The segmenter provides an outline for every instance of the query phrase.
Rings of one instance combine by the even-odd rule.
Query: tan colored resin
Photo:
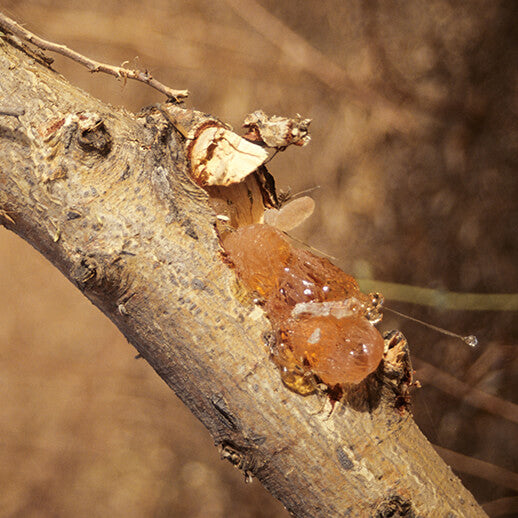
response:
[[[273,348],[273,358],[281,368],[285,383],[297,392],[306,394],[314,391],[306,383],[316,387],[312,374],[317,376],[328,386],[351,383],[358,383],[377,368],[383,356],[384,342],[379,332],[366,317],[372,309],[372,297],[361,292],[355,279],[338,268],[325,258],[320,258],[305,250],[294,248],[285,238],[281,232],[267,225],[256,224],[240,228],[223,236],[223,245],[235,268],[237,274],[248,289],[257,293],[276,333],[276,344]]]

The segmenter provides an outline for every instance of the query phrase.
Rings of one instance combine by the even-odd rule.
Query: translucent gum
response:
[[[288,386],[301,394],[310,393],[308,369],[328,385],[358,383],[377,368],[383,354],[384,343],[380,334],[370,321],[378,319],[380,303],[376,295],[366,295],[361,292],[355,279],[335,266],[326,259],[318,257],[305,250],[293,248],[280,231],[266,225],[257,224],[240,228],[222,237],[224,247],[235,268],[237,274],[248,289],[257,293],[263,300],[264,308],[277,334],[277,343],[273,354],[274,360],[281,368],[283,379]]]
[[[379,332],[366,318],[357,316],[340,318],[330,317],[308,317],[297,320],[292,320],[285,331],[294,353],[295,357],[306,360],[311,369],[315,373],[327,384],[331,386],[346,383],[359,383],[370,373],[376,369],[383,356],[384,342]]]

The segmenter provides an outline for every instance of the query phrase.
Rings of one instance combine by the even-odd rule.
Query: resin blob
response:
[[[316,256],[305,250],[293,248],[281,232],[267,225],[256,224],[240,228],[223,236],[223,245],[239,277],[248,289],[256,293],[261,301],[276,333],[276,344],[272,351],[275,362],[280,366],[284,382],[299,393],[311,393],[317,384],[309,378],[314,374],[329,386],[351,383],[358,383],[377,368],[383,356],[384,340],[371,322],[380,318],[376,310],[378,297],[361,293],[355,279],[342,271],[327,260]]]

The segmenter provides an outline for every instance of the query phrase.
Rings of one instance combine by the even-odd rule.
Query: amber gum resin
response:
[[[273,359],[281,368],[284,380],[297,380],[286,383],[298,393],[309,392],[307,388],[301,389],[301,376],[307,379],[308,369],[327,385],[358,383],[376,369],[383,356],[384,342],[378,331],[366,318],[371,308],[372,296],[361,293],[355,279],[335,266],[327,259],[318,257],[305,250],[295,248],[289,243],[281,232],[267,225],[256,224],[240,228],[222,237],[223,246],[243,284],[261,298],[267,315],[276,331],[277,344],[273,352]]]

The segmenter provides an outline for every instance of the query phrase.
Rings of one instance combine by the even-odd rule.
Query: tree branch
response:
[[[41,38],[21,26],[15,21],[0,13],[0,27],[1,29],[17,36],[41,49],[58,53],[84,66],[92,73],[101,72],[111,75],[123,80],[132,79],[144,83],[164,94],[170,99],[179,100],[188,97],[189,94],[187,90],[176,90],[169,87],[154,79],[148,71],[143,72],[138,70],[128,69],[121,66],[114,66],[93,60],[69,48],[62,44],[58,44]]]
[[[303,517],[358,516],[486,516],[472,497],[435,452],[407,412],[394,409],[394,395],[382,367],[377,382],[347,404],[338,404],[330,415],[328,403],[319,395],[301,397],[285,388],[264,344],[270,325],[258,308],[238,291],[234,274],[222,261],[214,214],[207,205],[207,194],[190,181],[182,139],[159,114],[137,116],[105,105],[70,85],[57,74],[5,40],[0,40],[0,89],[11,105],[22,106],[25,112],[17,118],[0,116],[0,222],[39,250],[120,328],[122,333],[210,431],[223,456],[244,471],[257,477],[295,516]]]

